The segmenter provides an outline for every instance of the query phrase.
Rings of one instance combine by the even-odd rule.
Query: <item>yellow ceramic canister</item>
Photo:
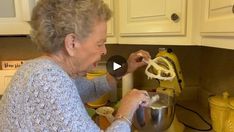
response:
[[[229,110],[227,119],[225,123],[225,125],[224,132],[234,132],[234,97],[230,97],[232,98],[229,98],[229,103],[228,107],[229,105]]]
[[[229,109],[228,104],[229,100],[228,98],[229,94],[226,92],[225,92],[221,95],[223,96],[214,96],[209,98],[210,110],[212,123],[213,129],[216,132],[224,132],[225,126],[225,121],[227,120]]]
[[[110,99],[110,95],[111,94],[107,93],[105,94],[96,100],[91,102],[88,102],[87,104],[92,107],[95,108],[106,105],[108,101],[109,97]],[[106,70],[97,70],[87,73],[86,78],[90,80],[95,78],[98,77],[102,76],[106,74]]]

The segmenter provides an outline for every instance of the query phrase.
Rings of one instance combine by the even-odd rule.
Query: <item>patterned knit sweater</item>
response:
[[[44,58],[38,58],[29,61],[20,67],[12,79],[5,92],[0,103],[0,132],[9,132],[7,131],[18,132],[49,132],[53,131],[66,132],[97,132],[102,131],[95,123],[87,113],[84,104],[85,102],[90,101],[99,97],[111,89],[109,86],[105,76],[90,81],[80,77],[74,80],[70,78],[66,72],[54,62]],[[119,119],[121,120],[115,120],[106,131],[116,131],[121,132],[130,131],[130,127],[126,121]]]

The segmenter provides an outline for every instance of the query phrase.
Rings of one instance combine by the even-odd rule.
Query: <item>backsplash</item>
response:
[[[37,50],[37,49],[36,45],[32,44],[31,40],[29,38],[23,37],[0,37],[0,61],[13,60],[25,60],[33,58],[38,56],[42,54]]]
[[[230,95],[234,96],[234,50],[220,49],[207,47],[193,46],[175,46],[165,45],[161,46],[143,45],[121,45],[114,44],[112,45],[107,45],[107,55],[102,59],[106,60],[113,55],[121,55],[127,58],[129,54],[138,50],[142,49],[150,52],[151,56],[153,57],[156,55],[158,48],[163,47],[168,48],[172,48],[174,52],[177,56],[179,60],[184,78],[185,84],[185,88],[181,94],[180,99],[185,100],[192,100],[201,99],[203,104],[207,106],[207,99],[209,95],[219,94],[226,90],[230,93]],[[0,61],[7,60],[18,60],[31,59],[41,55],[42,53],[38,51],[36,46],[32,44],[31,39],[24,37],[0,37]],[[144,68],[140,69],[134,73],[134,87],[141,89],[154,88],[158,85],[156,81],[148,80],[144,73]]]
[[[203,47],[201,50],[201,65],[202,67],[200,73],[201,73],[200,78],[201,85],[201,89],[197,90],[200,91],[198,95],[200,100],[204,106],[208,107],[208,103],[207,98],[212,95],[222,95],[223,91],[228,91],[230,95],[234,97],[234,50],[221,49],[215,48]]]
[[[124,45],[120,44],[122,45],[108,45],[107,47],[109,54],[105,57],[107,58],[112,55],[120,54],[125,57],[127,58],[128,57],[130,53],[137,51],[141,49],[148,51],[151,55],[153,59],[159,50],[157,49],[163,47],[168,48],[172,48],[174,53],[176,54],[179,60],[184,78],[185,84],[185,88],[182,93],[180,97],[181,100],[196,100],[197,98],[197,91],[200,86],[200,64],[201,47],[197,46],[174,46],[166,45],[168,46],[162,45],[155,46],[149,45],[140,46],[138,45]],[[134,73],[134,87],[140,89],[153,89],[157,87],[158,85],[157,81],[153,80],[148,80],[146,75],[144,73],[145,68],[143,67]]]

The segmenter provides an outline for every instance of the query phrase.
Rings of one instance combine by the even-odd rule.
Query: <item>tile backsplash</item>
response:
[[[197,99],[197,93],[196,95],[199,85],[200,87],[200,69],[201,47],[197,46],[174,46],[166,45],[168,46],[162,45],[154,45],[156,46],[148,45],[141,46],[139,45],[124,45],[120,44],[122,45],[108,45],[107,48],[109,52],[107,56],[105,57],[107,58],[112,55],[120,54],[125,57],[127,58],[128,57],[130,53],[137,51],[141,49],[148,51],[151,55],[153,59],[158,52],[158,48],[164,47],[167,48],[172,48],[174,53],[176,54],[179,60],[184,78],[185,83],[185,87],[186,87],[180,97],[180,99],[188,100],[192,100]],[[146,75],[144,73],[145,66],[134,73],[134,86],[135,88],[144,89],[152,89],[157,87],[158,83],[154,80],[148,80]]]
[[[200,98],[203,105],[208,107],[208,105],[207,98],[212,95],[222,95],[222,93],[226,91],[229,92],[230,96],[234,97],[234,50],[221,49],[215,48],[203,47],[201,50],[201,64],[200,79],[201,89],[198,90],[200,94],[198,94],[199,98]]]
[[[41,55],[41,52],[38,51],[36,45],[32,44],[31,40],[29,38],[23,37],[0,37],[0,61],[15,60],[25,60],[33,58],[38,56]]]
[[[172,48],[175,53],[179,59],[183,74],[185,83],[185,88],[181,94],[180,98],[185,100],[189,100],[202,99],[203,104],[207,106],[207,99],[209,95],[213,95],[220,94],[224,91],[228,91],[233,97],[234,95],[234,50],[220,49],[207,47],[195,46],[172,46],[168,45],[166,46],[154,45],[156,46],[148,45],[132,45],[115,44],[111,45],[107,45],[107,55],[102,59],[106,60],[113,55],[121,55],[127,58],[129,55],[131,53],[141,49],[148,51],[153,58],[156,55],[158,48],[163,47],[168,48]],[[0,37],[0,61],[9,60],[21,60],[34,58],[40,56],[42,53],[38,51],[36,46],[32,44],[31,39],[24,37]],[[137,72],[134,73],[134,87],[141,89],[153,88],[157,86],[157,81],[147,80],[147,78],[144,74],[144,68],[140,68]]]

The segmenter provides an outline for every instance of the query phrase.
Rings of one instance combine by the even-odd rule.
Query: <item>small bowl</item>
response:
[[[138,129],[144,131],[161,131],[165,130],[169,128],[174,118],[175,110],[175,101],[174,97],[159,93],[157,93],[160,97],[158,101],[152,104],[151,106],[147,107],[143,107],[141,106],[139,107],[134,115],[133,121],[133,125]],[[149,93],[151,97],[152,96],[156,94],[156,93]]]
[[[114,108],[105,106],[101,107],[100,106],[97,110],[96,108],[96,113],[99,115],[96,119],[96,120],[98,124],[101,129],[105,129],[109,126],[110,126],[112,121],[114,120],[114,116],[112,115],[114,111]]]
[[[86,109],[88,113],[89,116],[92,117],[94,116],[96,112],[95,109],[89,108],[87,107]]]

